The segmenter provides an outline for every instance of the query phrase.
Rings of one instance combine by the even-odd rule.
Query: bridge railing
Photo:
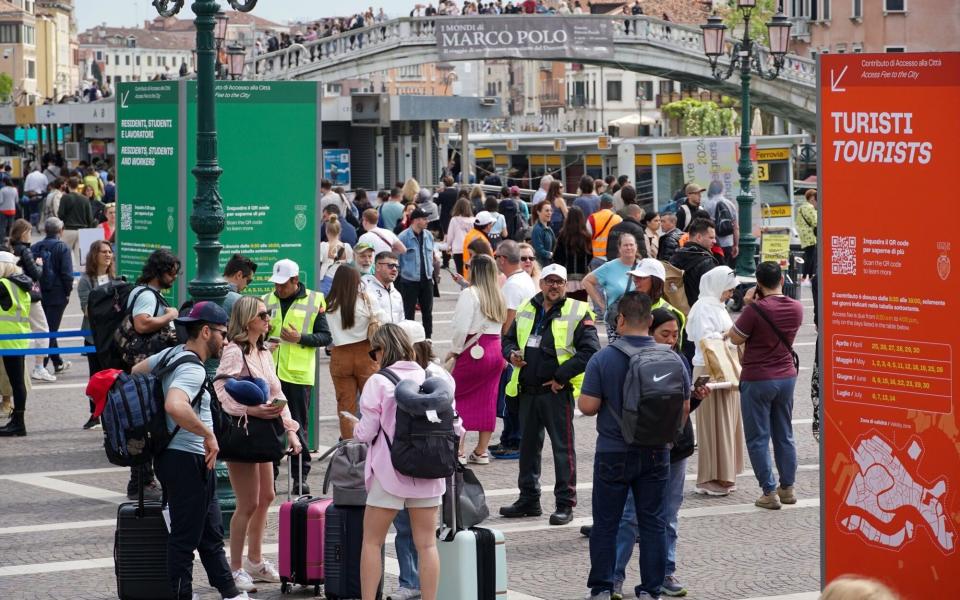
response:
[[[453,19],[457,17],[402,17],[359,29],[351,30],[247,59],[248,75],[255,78],[288,79],[320,69],[332,63],[358,59],[390,49],[406,46],[436,46],[436,23],[438,19]],[[614,45],[647,44],[685,53],[704,62],[702,33],[700,27],[665,21],[648,16],[576,15],[580,18],[609,21],[614,24]],[[780,78],[789,82],[812,87],[816,81],[815,64],[813,60],[793,55],[786,55]],[[769,51],[761,48],[760,57],[763,64],[770,64]],[[512,15],[493,15],[481,17],[492,20],[512,18]],[[566,18],[556,14],[553,18]]]

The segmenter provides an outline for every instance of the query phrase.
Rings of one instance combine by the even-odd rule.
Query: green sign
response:
[[[219,181],[227,224],[219,239],[223,245],[221,266],[237,251],[258,264],[257,276],[244,293],[262,295],[274,289],[268,281],[273,263],[280,259],[293,259],[301,268],[301,281],[309,287],[314,280],[315,257],[319,247],[316,202],[318,183],[318,117],[319,85],[314,82],[266,82],[220,81],[216,85],[219,165],[225,170]],[[188,84],[187,139],[194,140],[196,133],[196,83],[191,80]],[[196,274],[195,234],[188,229],[187,276],[192,278]],[[187,143],[187,164],[194,165],[196,160],[195,144]],[[190,176],[186,188],[187,198],[192,201],[196,188],[195,180]]]
[[[179,125],[178,86],[175,81],[119,84],[117,92],[117,148],[118,218],[117,235],[119,272],[131,281],[137,278],[148,255],[158,248],[165,248],[178,255],[178,223],[182,222],[178,210],[178,191],[181,174],[178,166],[181,150],[178,143]],[[167,294],[171,304],[177,301],[181,280]]]

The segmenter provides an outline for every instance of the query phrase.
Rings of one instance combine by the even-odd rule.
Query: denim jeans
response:
[[[418,556],[412,536],[412,530],[408,513],[405,509],[398,512],[394,520],[394,526],[396,530],[395,546],[399,565],[399,586],[407,589],[420,590],[420,583],[418,569]]]
[[[665,448],[637,448],[622,452],[598,452],[595,456],[592,500],[593,526],[590,537],[590,551],[591,567],[587,584],[594,595],[613,590],[617,536],[628,493],[632,490],[640,537],[644,540],[639,551],[641,583],[636,592],[644,591],[654,597],[659,597],[666,566],[666,529],[662,511],[670,471],[669,450]]]
[[[764,493],[769,494],[776,489],[769,449],[771,439],[781,487],[792,486],[795,482],[797,467],[797,457],[792,425],[793,397],[796,377],[782,379],[758,381],[740,381],[741,406],[746,443],[753,470]]]
[[[505,389],[507,384],[512,376],[513,366],[508,363],[502,372],[498,392],[497,414],[503,419],[503,427],[500,439],[500,444],[504,447],[515,448],[519,448],[522,435],[519,419],[519,410],[510,411],[510,403],[507,403]],[[516,410],[518,402],[515,399],[512,404]]]
[[[665,576],[673,575],[676,570],[676,545],[678,537],[678,512],[682,504],[687,458],[672,463],[663,505],[662,517],[666,525],[666,563]],[[638,540],[638,528],[635,509],[631,491],[628,497],[621,520],[617,540],[617,555],[614,581],[624,582],[626,578],[625,571],[637,543],[643,544],[643,540]]]

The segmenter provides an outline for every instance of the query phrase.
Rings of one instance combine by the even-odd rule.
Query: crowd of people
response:
[[[308,405],[320,349],[326,349],[341,438],[371,443],[381,430],[393,433],[394,386],[380,371],[388,365],[400,379],[442,378],[450,383],[459,420],[459,460],[481,468],[492,461],[517,459],[519,498],[499,511],[506,518],[541,516],[541,456],[545,434],[550,437],[555,472],[553,526],[570,523],[577,503],[577,466],[573,421],[576,409],[597,417],[589,585],[593,598],[622,597],[626,568],[639,535],[641,575],[638,598],[686,594],[674,559],[686,461],[693,455],[696,419],[697,492],[715,497],[731,493],[744,469],[744,446],[761,490],[756,506],[773,509],[793,502],[797,463],[791,416],[797,368],[791,346],[803,318],[799,303],[782,294],[783,275],[778,263],[761,263],[744,310],[734,322],[725,303],[739,283],[730,266],[737,256],[736,205],[723,197],[722,187],[688,184],[662,212],[643,211],[628,177],[596,181],[584,175],[572,200],[564,196],[561,182],[546,175],[528,203],[514,186],[490,193],[482,186],[457,185],[448,176],[432,191],[411,179],[375,195],[321,181],[323,236],[318,259],[323,274],[313,290],[301,277],[301,266],[286,258],[273,263],[268,279],[275,289],[261,298],[244,294],[259,266],[239,253],[229,258],[222,274],[231,289],[222,307],[205,301],[177,309],[164,296],[181,274],[180,260],[164,249],[150,255],[127,301],[123,369],[143,374],[191,352],[218,373],[211,390],[204,369],[189,362],[162,376],[173,443],[146,469],[131,469],[128,496],[166,497],[175,513],[168,550],[169,576],[184,598],[191,598],[192,552],[199,549],[212,584],[228,599],[255,591],[258,583],[279,581],[277,570],[263,555],[262,542],[278,469],[274,463],[227,463],[238,506],[230,527],[230,560],[224,556],[210,466],[218,453],[208,406],[213,393],[227,414],[248,419],[280,419],[290,448],[303,457],[302,470],[292,474],[294,492],[310,494],[311,457],[307,451]],[[0,252],[0,317],[0,332],[57,331],[74,283],[76,229],[102,225],[105,236],[86,249],[85,269],[76,285],[85,316],[92,291],[116,278],[112,241],[115,186],[92,165],[63,179],[46,166],[31,173],[33,191],[45,177],[47,194],[35,205],[47,237],[30,246],[31,222],[6,213],[10,252]],[[433,528],[444,482],[401,476],[373,445],[367,481],[371,531],[363,541],[377,557],[387,525],[396,523],[401,587],[390,598],[435,598],[437,572]],[[649,446],[626,443],[620,426],[631,354],[668,347],[677,367],[678,399],[692,414],[668,441]],[[444,357],[434,356],[432,306],[444,271],[458,284],[451,347]],[[0,435],[25,435],[25,357],[4,356],[0,392],[12,397],[12,416]],[[240,377],[264,380],[264,396],[282,403],[249,403],[230,383]],[[35,362],[33,379],[44,382],[71,366],[55,354]],[[107,367],[96,354],[87,356],[91,375]],[[743,367],[737,382],[731,382],[724,361]],[[379,581],[365,557],[363,582]],[[0,348],[24,348],[27,341],[0,341]],[[99,427],[92,399],[88,428]],[[491,443],[499,417],[503,422],[499,441]],[[767,448],[772,440],[777,474]],[[734,346],[745,347],[741,363]]]

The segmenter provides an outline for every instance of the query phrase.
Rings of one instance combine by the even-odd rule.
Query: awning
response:
[[[15,141],[9,137],[1,133],[0,134],[0,144],[5,144],[20,147],[20,144]]]
[[[609,121],[608,125],[616,127],[646,125],[651,126],[656,124],[657,120],[646,114],[641,115],[637,114],[631,114],[620,118]]]

